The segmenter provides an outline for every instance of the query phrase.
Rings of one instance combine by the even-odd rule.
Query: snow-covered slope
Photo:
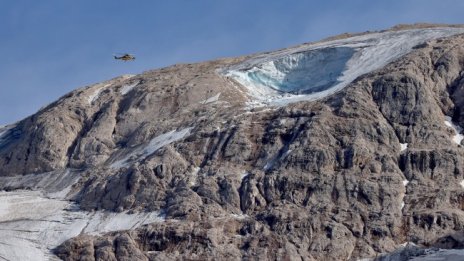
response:
[[[223,70],[222,73],[231,77],[247,88],[252,99],[251,105],[283,105],[294,102],[306,100],[317,100],[339,91],[360,76],[378,69],[408,53],[416,46],[430,40],[464,33],[464,28],[429,28],[398,31],[392,31],[368,34],[337,40],[310,44],[262,55],[258,55],[244,62]]]
[[[133,229],[142,225],[163,220],[163,216],[158,212],[146,212],[132,213],[122,212],[118,213],[101,211],[89,212],[80,210],[76,204],[67,200],[72,184],[77,181],[76,173],[70,170],[56,172],[26,175],[21,177],[0,177],[1,186],[10,188],[23,187],[30,187],[35,190],[0,191],[0,259],[9,260],[53,260],[57,258],[50,251],[70,238],[83,234],[97,234],[114,231]]]

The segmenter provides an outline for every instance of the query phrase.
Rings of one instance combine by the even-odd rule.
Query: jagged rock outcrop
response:
[[[12,176],[72,167],[83,171],[80,179],[72,188],[72,199],[84,210],[130,211],[134,212],[161,211],[167,221],[143,226],[133,230],[109,233],[96,236],[81,235],[66,242],[56,249],[56,254],[65,260],[240,260],[353,260],[392,252],[407,241],[423,247],[434,246],[452,248],[462,246],[462,238],[455,234],[464,228],[463,147],[455,142],[455,130],[445,124],[448,115],[457,126],[464,126],[464,35],[432,39],[415,47],[411,52],[381,68],[364,74],[336,93],[314,100],[296,102],[280,106],[250,106],[246,88],[220,71],[251,58],[245,57],[194,64],[178,65],[133,76],[123,77],[72,92],[34,115],[20,122],[5,134],[11,137],[0,145],[0,176]]]

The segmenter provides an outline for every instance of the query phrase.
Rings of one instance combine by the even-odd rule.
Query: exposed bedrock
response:
[[[179,65],[116,81],[107,86],[89,107],[88,96],[99,86],[74,92],[35,116],[20,122],[0,150],[1,175],[17,175],[69,166],[86,170],[73,189],[76,193],[74,199],[84,210],[133,211],[161,211],[167,220],[132,230],[94,236],[83,235],[67,241],[55,251],[64,260],[160,260],[180,260],[188,258],[196,260],[281,260],[353,260],[391,252],[407,241],[422,246],[456,247],[463,244],[458,234],[464,225],[463,148],[452,140],[456,131],[444,123],[448,115],[457,126],[463,126],[463,100],[464,36],[433,40],[416,47],[411,53],[380,69],[364,75],[339,92],[316,101],[295,103],[282,107],[244,109],[248,98],[245,88],[230,78],[218,74],[217,70],[244,61],[245,58],[228,59],[192,65]],[[277,66],[283,70],[289,66],[306,70],[305,57],[297,60],[291,57]],[[40,139],[34,138],[33,128],[44,119],[49,134]],[[120,88],[135,82],[140,82],[127,93],[121,95]],[[24,159],[28,149],[43,152]],[[336,69],[328,54],[323,55],[331,69]],[[292,91],[292,82],[282,88]]]

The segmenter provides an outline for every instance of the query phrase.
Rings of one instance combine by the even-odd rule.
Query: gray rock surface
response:
[[[163,211],[166,221],[127,231],[115,232],[97,236],[82,235],[68,241],[56,249],[56,255],[65,260],[353,260],[392,252],[408,241],[422,247],[461,248],[464,242],[457,233],[464,229],[463,147],[453,142],[454,130],[444,124],[445,116],[450,116],[456,125],[464,126],[464,35],[449,38],[432,40],[415,48],[412,52],[379,70],[363,75],[341,91],[320,100],[294,103],[283,107],[249,107],[245,87],[218,73],[219,69],[244,61],[249,57],[231,58],[195,64],[181,64],[132,76],[125,76],[74,91],[18,124],[7,133],[8,139],[0,144],[0,176],[11,176],[45,172],[68,167],[82,170],[81,178],[73,187],[75,201],[85,210],[134,211]],[[400,149],[405,142],[408,149]]]

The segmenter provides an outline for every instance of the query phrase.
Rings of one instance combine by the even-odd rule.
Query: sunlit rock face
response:
[[[252,83],[263,85],[281,92],[296,94],[305,94],[317,92],[325,90],[339,83],[338,79],[342,74],[346,66],[347,61],[352,57],[355,52],[354,48],[346,47],[341,47],[337,48],[328,48],[312,50],[293,54],[276,60],[264,63],[252,68],[245,73]]]
[[[0,129],[0,260],[144,260],[363,260],[367,258],[386,260],[406,259],[425,255],[462,258],[464,213],[464,154],[462,138],[464,125],[464,34],[464,27],[413,27],[339,37],[265,53],[193,64],[181,64],[133,75],[127,75],[75,90],[30,117]],[[431,253],[423,247],[457,249]]]

